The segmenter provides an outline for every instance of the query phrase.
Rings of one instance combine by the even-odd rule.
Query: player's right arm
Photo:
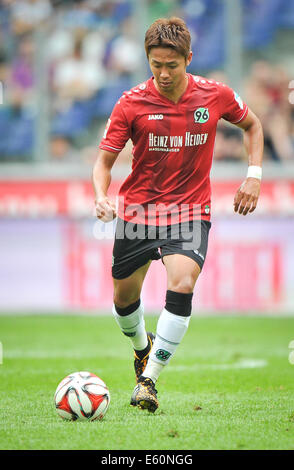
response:
[[[119,154],[101,149],[99,149],[98,156],[93,169],[93,183],[95,194],[95,198],[96,216],[104,222],[108,222],[112,220],[116,217],[116,212],[115,203],[108,198],[107,194],[108,190],[111,180],[111,170],[114,163],[118,155]]]
[[[102,141],[99,146],[99,151],[97,159],[93,169],[93,184],[96,197],[95,202],[97,218],[105,222],[110,222],[116,215],[115,203],[108,198],[107,194],[111,179],[111,170],[116,159],[130,137],[130,125],[123,110],[121,101],[127,99],[123,96],[116,104],[108,121],[105,130]]]

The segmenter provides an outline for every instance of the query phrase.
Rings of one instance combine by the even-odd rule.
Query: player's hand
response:
[[[259,199],[261,181],[256,178],[248,177],[242,184],[238,190],[235,196],[234,201],[234,211],[245,216],[249,212],[253,212],[257,205],[258,197]]]
[[[103,221],[104,222],[109,222],[113,220],[116,216],[116,210],[115,203],[111,201],[108,197],[103,197],[95,201],[96,212],[97,218]]]

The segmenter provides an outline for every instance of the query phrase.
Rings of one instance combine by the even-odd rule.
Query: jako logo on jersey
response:
[[[239,105],[242,110],[243,108],[243,102],[240,96],[235,92],[234,91],[234,96],[236,101]]]
[[[207,122],[209,119],[209,113],[208,108],[198,108],[194,113],[194,118],[195,122],[203,124],[201,123],[203,123]]]
[[[163,120],[163,115],[161,114],[157,114],[153,115],[149,115],[148,120]]]

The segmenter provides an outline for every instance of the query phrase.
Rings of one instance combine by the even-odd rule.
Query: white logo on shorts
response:
[[[195,254],[199,256],[202,260],[204,260],[204,256],[197,250],[193,250]]]

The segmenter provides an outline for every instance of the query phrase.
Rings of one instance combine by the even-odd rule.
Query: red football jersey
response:
[[[237,124],[247,116],[248,107],[234,91],[223,83],[188,74],[189,79],[187,88],[177,104],[160,94],[155,87],[153,77],[123,94],[116,104],[106,127],[104,135],[99,147],[107,151],[120,152],[130,137],[133,143],[132,171],[120,188],[119,195],[118,215],[126,221],[154,225],[161,225],[200,218],[210,221],[211,203],[210,172],[212,162],[217,123],[220,117]]]

